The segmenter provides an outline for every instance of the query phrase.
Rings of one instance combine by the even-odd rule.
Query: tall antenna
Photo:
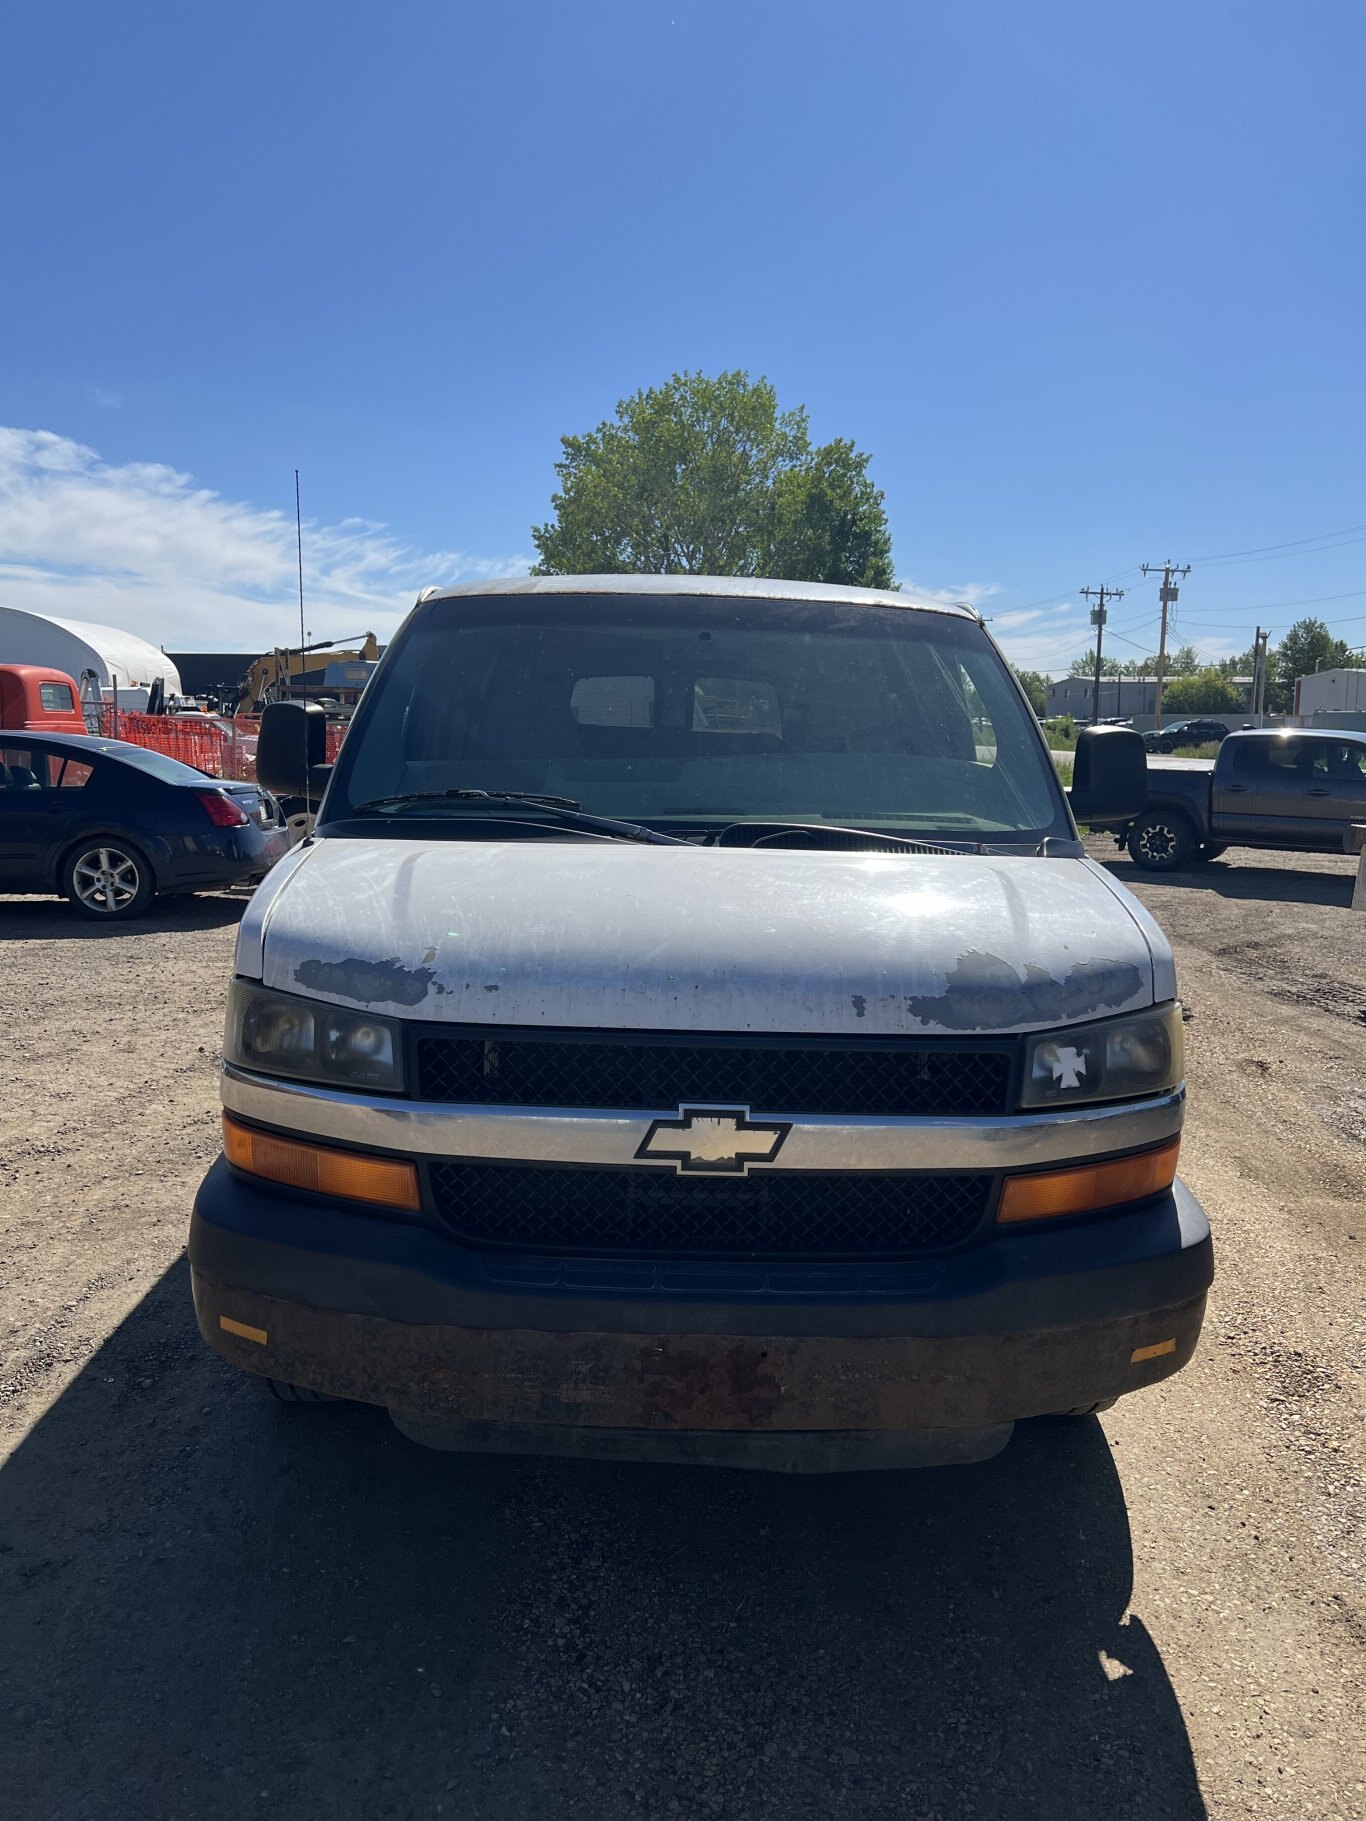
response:
[[[304,622],[304,603],[302,557],[301,509],[299,472],[294,470],[296,487],[296,532],[298,563],[299,617],[301,670],[306,637]]]

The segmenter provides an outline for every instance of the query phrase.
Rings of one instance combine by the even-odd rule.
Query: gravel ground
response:
[[[1203,1344],[1187,1372],[1096,1421],[1026,1425],[996,1462],[932,1473],[817,1480],[428,1454],[402,1441],[379,1413],[265,1406],[197,1340],[181,1251],[193,1187],[217,1148],[214,1073],[237,905],[226,897],[170,905],[126,932],[92,930],[49,903],[0,901],[0,964],[7,1035],[0,1118],[0,1817],[17,1821],[269,1817],[785,1821],[878,1815],[905,1821],[1166,1821],[1276,1815],[1306,1821],[1365,1817],[1362,1250],[1366,1242],[1366,919],[1349,911],[1351,864],[1236,854],[1175,882],[1137,886],[1175,940],[1187,1004],[1191,1108],[1182,1166],[1215,1223],[1219,1269]]]

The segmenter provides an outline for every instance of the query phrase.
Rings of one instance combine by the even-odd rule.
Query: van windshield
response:
[[[555,794],[596,813],[660,827],[782,820],[983,839],[1069,833],[1061,792],[1032,715],[992,642],[978,622],[949,614],[838,603],[645,595],[437,599],[416,609],[371,684],[343,746],[322,819],[330,824],[375,801],[412,796],[417,813],[441,816],[440,793],[475,790]]]

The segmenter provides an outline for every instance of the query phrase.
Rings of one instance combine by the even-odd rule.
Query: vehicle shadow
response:
[[[0,1698],[9,1721],[0,1815],[239,1821],[246,1814],[353,1818],[444,1814],[462,1821],[683,1820],[820,1821],[837,1814],[915,1821],[1194,1821],[1205,1816],[1180,1709],[1152,1639],[1127,1611],[1132,1564],[1124,1498],[1108,1444],[1096,1419],[1027,1425],[998,1460],[973,1468],[822,1479],[430,1454],[401,1439],[379,1411],[261,1404],[193,1333],[183,1262],[141,1302],[0,1471]]]
[[[77,914],[65,901],[54,897],[0,897],[0,942],[39,940],[107,940],[192,929],[213,929],[238,921],[252,894],[245,889],[155,899],[145,915],[106,923]]]
[[[1261,866],[1232,859],[1215,860],[1172,873],[1159,873],[1136,867],[1126,856],[1101,857],[1101,863],[1127,886],[1155,886],[1210,891],[1229,899],[1295,903],[1350,908],[1355,880],[1355,862],[1350,870],[1334,871]]]

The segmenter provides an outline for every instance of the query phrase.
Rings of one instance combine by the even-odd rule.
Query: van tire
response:
[[[1196,854],[1198,844],[1191,824],[1182,812],[1157,809],[1146,811],[1135,820],[1129,831],[1127,846],[1131,858],[1136,865],[1147,870],[1162,872],[1176,871],[1190,863]]]
[[[1197,862],[1204,863],[1217,859],[1227,851],[1227,843],[1206,843],[1199,848],[1195,856]]]

